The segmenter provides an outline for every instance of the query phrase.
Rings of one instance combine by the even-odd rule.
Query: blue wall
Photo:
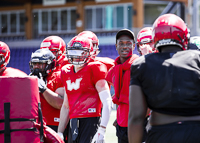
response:
[[[29,64],[29,63],[31,56],[32,52],[36,51],[39,48],[37,47],[34,47],[30,48],[11,48],[11,54],[10,63],[9,61],[8,67],[11,67],[19,69],[23,71],[28,74],[30,73]],[[99,57],[108,57],[114,59],[118,56],[118,54],[116,50],[115,45],[102,45],[104,46],[99,46],[100,50]],[[138,53],[135,47],[135,50],[133,52],[134,54],[138,54]]]

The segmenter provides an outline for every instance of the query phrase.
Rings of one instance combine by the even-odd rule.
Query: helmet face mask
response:
[[[55,58],[54,54],[48,49],[38,49],[40,50],[36,50],[33,54],[32,52],[30,63],[29,61],[30,70],[33,76],[34,75],[39,75],[39,73],[41,73],[43,77],[48,75],[48,74],[54,70],[56,61]]]
[[[70,63],[72,63],[76,65],[80,65],[85,63],[87,62],[87,58],[90,56],[89,51],[89,49],[85,48],[76,48],[70,47],[72,48],[68,48],[67,51],[68,58]]]
[[[70,63],[76,65],[82,65],[88,62],[91,57],[91,53],[93,50],[93,46],[91,40],[90,40],[85,37],[75,36],[77,37],[72,38],[72,40],[70,41],[68,45],[66,55],[67,53],[67,57]]]
[[[152,48],[153,52],[155,50],[154,45],[154,43],[152,37],[152,27],[146,27],[142,29],[138,32],[137,39],[137,49],[140,54],[142,53],[140,49],[140,45],[141,46],[145,44],[147,44]]]
[[[33,73],[31,74],[35,75],[39,75],[39,73],[43,73],[42,74],[44,77],[46,73],[45,74],[45,70],[47,67],[46,68],[47,64],[46,63],[38,62],[34,62],[34,61],[30,63],[33,65],[31,65],[33,68]]]
[[[92,58],[95,58],[99,53],[100,52],[99,49],[98,45],[95,43],[93,43],[93,51],[91,53]]]
[[[0,65],[3,65],[5,62],[5,58],[2,53],[0,56]]]
[[[0,70],[5,68],[9,62],[10,58],[10,50],[8,46],[8,45],[3,42],[0,41],[0,58],[1,56],[0,61]]]

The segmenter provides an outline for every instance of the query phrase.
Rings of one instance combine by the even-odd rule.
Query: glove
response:
[[[40,93],[43,93],[44,91],[46,91],[47,87],[46,87],[46,84],[45,81],[42,79],[42,76],[40,75],[40,77],[38,77],[38,87],[39,87],[39,91]],[[41,74],[41,73],[40,73]]]
[[[59,132],[57,134],[59,135],[62,140],[64,140],[64,138],[63,133]]]
[[[93,138],[91,143],[105,143],[105,131],[107,130],[101,127],[99,127],[96,133]]]

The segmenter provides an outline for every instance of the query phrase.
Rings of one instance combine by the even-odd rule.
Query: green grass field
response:
[[[115,122],[116,116],[116,109],[113,109],[111,113],[111,116],[109,122],[107,126],[105,138],[105,142],[108,143],[117,143],[116,129],[113,125],[114,120]]]

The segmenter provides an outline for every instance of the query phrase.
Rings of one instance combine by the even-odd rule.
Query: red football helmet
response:
[[[49,49],[56,57],[56,63],[58,64],[62,63],[64,58],[65,58],[66,49],[66,45],[63,39],[58,36],[50,36],[46,38],[42,41],[40,48],[42,49],[43,48],[49,48]]]
[[[89,61],[91,57],[91,53],[93,50],[93,45],[91,41],[91,40],[86,37],[82,36],[76,36],[72,38],[68,44],[66,52],[67,52],[67,57],[70,63],[76,65],[81,65],[88,62]]]
[[[179,46],[184,50],[188,49],[187,48],[187,46],[190,36],[189,30],[184,22],[181,18],[174,14],[165,14],[157,18],[153,25],[153,32],[152,36],[155,44],[155,46],[159,51],[159,47],[167,45],[175,45]]]
[[[10,58],[10,50],[7,44],[1,41],[0,42],[0,58],[1,56],[0,61],[0,69],[4,68],[5,67],[6,67],[9,62]]]
[[[98,55],[99,51],[99,46],[98,48],[99,42],[99,41],[95,33],[94,33],[90,31],[84,31],[80,33],[79,32],[78,36],[84,36],[91,40],[92,40],[93,48],[93,52],[91,54],[94,56]]]
[[[141,51],[139,47],[144,44],[149,44],[153,51],[155,51],[154,45],[152,37],[152,27],[146,27],[142,29],[138,32],[137,39],[137,49],[140,54],[141,52]]]

